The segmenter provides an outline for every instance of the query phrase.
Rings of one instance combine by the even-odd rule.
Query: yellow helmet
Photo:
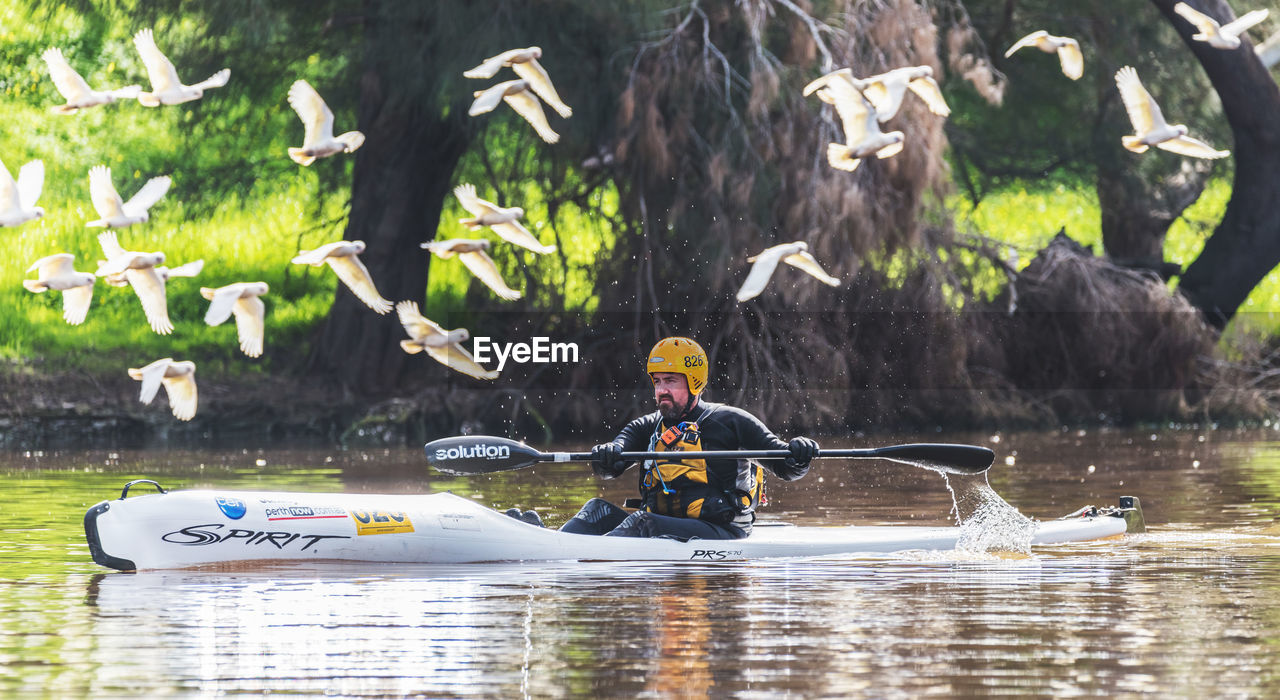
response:
[[[650,351],[646,365],[646,372],[650,374],[657,372],[666,372],[683,374],[687,379],[690,395],[696,397],[705,389],[709,371],[707,355],[701,346],[691,339],[683,337],[671,337],[659,341]]]

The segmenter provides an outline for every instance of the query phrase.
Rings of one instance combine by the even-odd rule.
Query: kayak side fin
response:
[[[110,509],[110,502],[104,501],[90,508],[85,514],[84,523],[86,537],[93,560],[99,565],[123,571],[134,571],[138,568],[132,561],[107,554],[102,547],[97,525],[97,518]]]

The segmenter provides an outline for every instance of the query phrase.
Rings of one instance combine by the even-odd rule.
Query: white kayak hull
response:
[[[85,515],[86,536],[95,562],[119,570],[165,569],[287,560],[457,564],[485,562],[585,560],[608,561],[717,561],[954,549],[960,537],[959,527],[881,526],[811,527],[791,526],[757,526],[749,537],[738,540],[691,540],[616,538],[564,533],[531,525],[450,493],[422,495],[379,495],[190,490],[121,498],[96,504]],[[1111,514],[1040,522],[1032,545],[1093,540],[1125,534],[1125,519]]]

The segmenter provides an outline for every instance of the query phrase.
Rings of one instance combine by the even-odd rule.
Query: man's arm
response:
[[[814,441],[805,437],[796,437],[788,442],[780,439],[765,426],[763,422],[751,414],[741,409],[726,407],[734,416],[741,448],[753,450],[790,450],[791,456],[781,460],[771,459],[760,462],[781,480],[790,481],[803,477],[808,471],[811,459],[819,453],[819,445]]]
[[[648,447],[649,440],[659,419],[657,412],[635,419],[627,424],[613,441],[595,446],[592,451],[592,469],[598,476],[608,479],[616,478],[635,462],[623,462],[617,455],[623,452],[645,451]]]

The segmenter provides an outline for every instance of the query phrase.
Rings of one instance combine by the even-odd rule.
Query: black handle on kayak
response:
[[[590,452],[560,452],[544,453],[522,443],[505,438],[488,436],[456,436],[431,441],[424,448],[429,465],[441,472],[458,475],[473,475],[521,469],[543,462],[574,462],[591,461]],[[995,453],[987,447],[960,444],[918,443],[863,449],[820,450],[818,458],[884,459],[952,474],[972,475],[984,472],[993,464]],[[789,450],[718,450],[714,451],[684,451],[679,453],[681,459],[780,459],[790,456]],[[626,462],[671,457],[672,452],[623,452],[620,457]]]

